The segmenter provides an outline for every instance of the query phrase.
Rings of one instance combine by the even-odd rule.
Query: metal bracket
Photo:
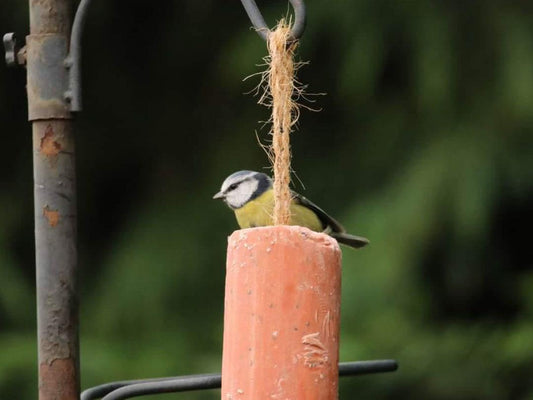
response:
[[[81,70],[81,51],[82,47],[81,42],[84,25],[90,0],[81,0],[78,6],[73,23],[71,32],[69,52],[64,62],[64,66],[68,71],[68,87],[63,96],[68,104],[68,110],[71,112],[78,112],[82,110]],[[24,65],[26,62],[25,47],[18,52],[16,37],[15,33],[6,33],[3,37],[3,43],[5,50],[5,58],[6,64],[10,67],[14,67],[18,65]]]

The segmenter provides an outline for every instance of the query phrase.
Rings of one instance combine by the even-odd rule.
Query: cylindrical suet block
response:
[[[333,400],[338,398],[338,366],[341,272],[341,253],[337,242],[328,235],[297,226],[271,226],[236,231],[230,236],[228,245],[225,302],[222,380],[222,400],[250,399]]]

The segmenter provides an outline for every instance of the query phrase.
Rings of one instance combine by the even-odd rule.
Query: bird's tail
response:
[[[365,246],[369,244],[369,240],[363,237],[352,235],[342,232],[330,232],[330,236],[334,238],[340,243],[357,249]]]

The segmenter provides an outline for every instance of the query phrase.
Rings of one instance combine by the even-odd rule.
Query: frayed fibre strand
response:
[[[298,92],[295,81],[295,70],[294,53],[298,42],[291,40],[290,34],[291,28],[283,18],[274,31],[269,34],[268,41],[269,56],[267,60],[269,67],[267,71],[268,77],[268,87],[260,101],[264,104],[269,101],[272,108],[271,127],[272,143],[269,153],[270,158],[273,164],[274,180],[274,189],[275,204],[273,214],[274,225],[286,225],[290,223],[290,206],[292,198],[290,189],[291,173],[291,159],[290,134],[298,119],[299,113],[297,104],[294,100],[295,91]]]

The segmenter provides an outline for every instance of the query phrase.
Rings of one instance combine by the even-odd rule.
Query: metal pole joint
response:
[[[66,36],[70,29],[66,19],[60,20],[58,25],[53,25],[46,15],[47,8],[35,1],[30,1],[33,12],[30,18],[33,25],[38,24],[43,28],[31,33],[27,38],[31,62],[28,66],[28,95],[30,91],[37,97],[29,106],[29,120],[54,119],[67,119],[71,118],[70,112],[78,112],[82,110],[81,86],[81,40],[90,0],[81,0],[78,6],[72,26],[70,37]],[[8,66],[26,65],[26,45],[18,52],[16,34],[11,32],[3,35],[3,42],[5,53],[5,61]],[[37,84],[42,81],[67,83],[59,86],[49,87]],[[54,48],[53,52],[48,53],[48,48]],[[39,74],[45,79],[40,79]],[[45,0],[48,4],[50,0]]]
[[[27,36],[27,80],[28,102],[28,117],[29,121],[56,119],[71,119],[70,107],[64,95],[68,88],[68,72],[65,66],[68,48],[68,37],[60,33],[40,33]]]

